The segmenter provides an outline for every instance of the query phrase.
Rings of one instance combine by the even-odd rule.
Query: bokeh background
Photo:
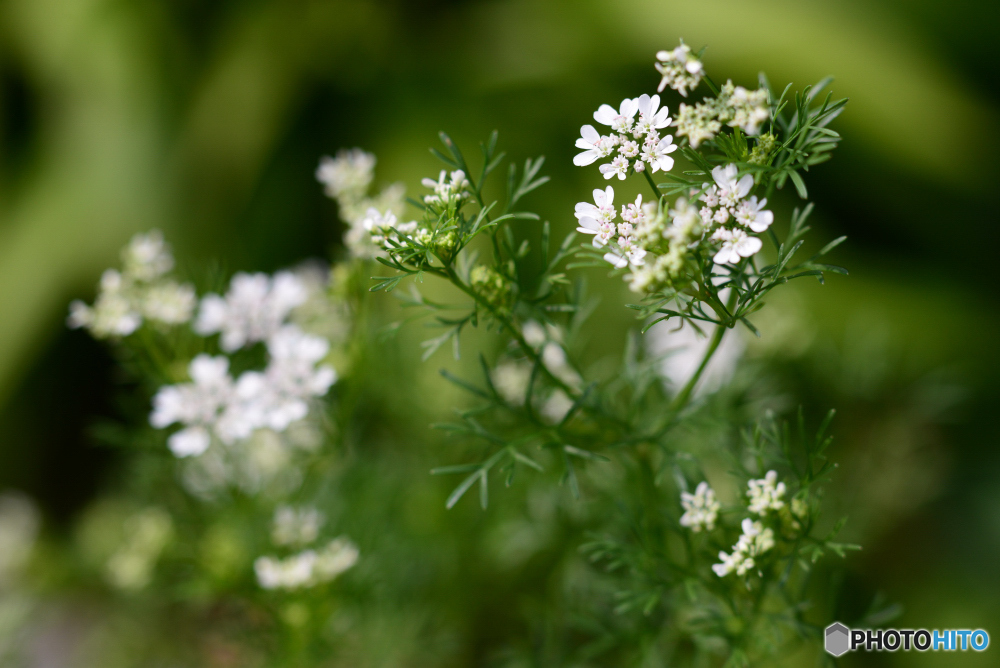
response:
[[[833,91],[852,100],[836,126],[845,138],[833,161],[817,168],[809,181],[817,237],[849,236],[835,258],[852,276],[792,288],[776,301],[747,357],[765,359],[779,389],[815,415],[835,406],[839,473],[833,498],[850,517],[844,537],[865,547],[849,558],[838,614],[845,621],[861,617],[877,593],[903,607],[899,627],[985,628],[1000,640],[1000,357],[995,244],[1000,206],[1000,77],[998,4],[987,0],[836,0],[700,0],[607,2],[603,0],[446,1],[302,0],[1,0],[0,22],[0,487],[24,490],[42,505],[48,532],[59,534],[114,478],[122,454],[95,439],[95,424],[119,415],[115,397],[121,381],[105,348],[63,325],[70,299],[91,298],[98,277],[132,233],[158,226],[171,239],[182,265],[270,271],[312,257],[333,258],[343,229],[313,176],[319,155],[358,145],[379,155],[378,181],[416,183],[439,169],[427,150],[442,128],[470,148],[495,128],[513,158],[544,154],[552,181],[531,202],[559,230],[570,230],[572,205],[600,181],[595,172],[572,167],[573,140],[598,104],[653,91],[652,54],[682,38],[696,48],[707,44],[706,64],[712,77],[752,86],[763,68],[777,88],[836,76]],[[368,503],[366,520],[409,536],[430,565],[409,575],[427,614],[450,609],[472,643],[467,666],[490,654],[495,636],[516,635],[517,623],[490,617],[507,603],[460,545],[464,530],[474,527],[483,551],[498,543],[492,528],[540,504],[498,496],[499,509],[443,511],[444,486],[424,473],[449,454],[418,421],[386,427],[379,443],[358,454],[357,498],[393,480],[396,495]],[[616,346],[634,321],[620,305],[623,288],[594,274],[592,288],[605,294],[599,336]],[[856,657],[843,665],[996,665],[987,655],[895,655]],[[458,618],[464,585],[445,578],[450,571],[484,585],[488,600],[475,608],[483,618]],[[429,391],[427,414],[443,413],[454,394],[437,387],[435,359],[411,383]],[[544,582],[550,562],[536,560],[517,586]],[[397,352],[416,356],[418,333],[403,334]],[[368,400],[392,402],[389,388],[372,388]],[[410,643],[420,643],[420,623],[408,621]],[[778,209],[794,205],[790,192],[781,194]]]

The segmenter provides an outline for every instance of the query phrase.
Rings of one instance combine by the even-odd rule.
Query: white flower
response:
[[[764,528],[762,524],[747,518],[742,521],[741,527],[743,532],[730,555],[720,551],[719,556],[721,562],[712,566],[715,573],[721,578],[733,572],[742,577],[756,566],[755,558],[773,548],[775,544],[773,530],[769,528]]]
[[[722,247],[716,254],[713,259],[716,264],[731,263],[738,263],[742,258],[752,256],[761,249],[762,243],[759,238],[748,236],[743,230],[728,230],[720,227],[712,238],[723,241]]]
[[[445,170],[441,170],[437,181],[427,178],[422,179],[422,185],[433,190],[433,194],[424,197],[424,203],[432,205],[445,205],[453,200],[461,201],[469,196],[468,190],[471,184],[462,170],[452,171],[449,176]],[[395,227],[395,223],[388,225],[382,227]]]
[[[188,427],[170,436],[168,443],[175,456],[182,457],[198,455],[206,450],[211,439],[206,428],[214,425],[220,413],[230,401],[234,391],[233,382],[228,372],[229,360],[225,357],[211,357],[201,353],[189,364],[189,374],[193,382],[162,387],[153,398],[153,411],[150,416],[151,425],[161,429],[175,423],[180,423]]]
[[[660,100],[659,95],[649,96],[644,94],[635,100],[639,116],[634,126],[633,135],[637,137],[656,133],[656,131],[669,125],[671,121],[667,107],[659,108]]]
[[[697,533],[703,530],[713,531],[721,505],[716,498],[714,491],[703,481],[697,487],[694,494],[687,492],[681,492],[681,502],[685,512],[680,519],[680,525],[690,528],[693,532]]]
[[[693,375],[698,368],[710,343],[709,336],[701,334],[687,321],[678,326],[672,321],[666,321],[651,328],[647,334],[646,342],[650,354],[661,359],[660,371],[666,382],[675,390],[683,386]],[[724,386],[732,378],[744,350],[744,343],[735,331],[724,336],[721,343],[705,369],[695,391],[696,396],[713,392]]]
[[[280,559],[269,556],[259,557],[253,565],[259,585],[265,589],[282,589],[293,590],[317,585],[332,580],[355,564],[359,556],[358,548],[346,537],[339,537],[320,550],[306,550],[285,559]]]
[[[169,324],[181,324],[190,321],[197,304],[197,298],[193,287],[189,285],[182,285],[172,281],[165,281],[150,286],[146,292],[141,297],[141,307],[143,315],[148,319]]]
[[[717,166],[712,171],[713,178],[718,186],[720,200],[723,206],[732,207],[736,206],[738,202],[748,194],[754,183],[752,176],[748,174],[737,180],[738,170],[736,164],[730,164],[725,167]]]
[[[770,118],[770,112],[767,102],[767,89],[759,89],[751,92],[741,86],[736,86],[727,100],[732,110],[732,119],[728,124],[735,127],[740,127],[747,135],[754,136],[760,132],[760,126]],[[727,82],[726,90],[731,87],[731,82]]]
[[[543,419],[550,424],[558,424],[563,420],[572,407],[574,402],[566,393],[559,389],[555,389],[543,403],[539,411]]]
[[[273,278],[261,273],[254,274],[238,273],[232,279],[229,290],[224,298],[214,294],[206,295],[202,300],[199,314],[194,326],[195,331],[203,335],[221,332],[220,346],[229,353],[249,344],[265,340],[271,336],[282,326],[292,310],[306,301],[309,293],[301,280],[290,272],[278,272]]]
[[[625,180],[629,167],[629,160],[620,155],[613,159],[612,163],[599,166],[599,169],[606,179],[610,179],[616,175],[620,180]]]
[[[686,98],[688,92],[697,86],[703,74],[703,66],[700,60],[690,53],[690,48],[682,42],[678,47],[669,51],[665,50],[657,52],[656,57],[659,62],[655,66],[662,76],[658,89],[659,93],[668,85]]]
[[[594,118],[597,122],[611,127],[616,132],[624,134],[631,132],[635,114],[638,110],[638,99],[631,99],[627,98],[621,102],[619,111],[606,104],[601,105],[598,110],[594,114]]]
[[[581,138],[577,139],[575,144],[577,148],[583,149],[583,153],[574,156],[574,164],[578,166],[585,166],[593,163],[598,159],[610,156],[618,142],[617,136],[602,136],[590,125],[583,125],[581,129]]]
[[[654,143],[650,142],[645,144],[643,150],[641,157],[643,162],[649,165],[653,173],[661,170],[668,171],[674,166],[674,160],[668,154],[678,149],[677,145],[672,143],[673,139],[672,135],[668,135]]]
[[[325,192],[329,197],[337,199],[359,199],[363,197],[374,177],[374,170],[377,157],[358,148],[348,150],[344,149],[339,150],[335,159],[325,155],[321,160],[316,172],[316,179],[325,186]]]
[[[762,209],[768,203],[766,198],[758,202],[756,195],[746,200],[742,201],[736,211],[736,220],[741,224],[750,228],[753,232],[760,233],[766,231],[773,222],[774,218],[772,211]]]
[[[644,265],[644,258],[648,252],[640,248],[630,239],[621,237],[618,241],[620,252],[611,251],[604,255],[604,259],[618,269],[631,265],[636,267]]]
[[[764,515],[770,510],[780,510],[785,504],[783,499],[786,491],[785,483],[777,481],[777,471],[771,470],[761,479],[748,481],[748,488],[747,495],[750,500],[748,508],[752,514]]]
[[[165,242],[162,233],[158,230],[153,230],[147,233],[135,235],[121,253],[124,274],[127,280],[133,280],[145,282],[154,280],[169,272],[174,267],[174,260],[169,247]]]
[[[315,541],[325,520],[323,513],[313,507],[294,508],[289,506],[281,506],[276,509],[273,521],[271,537],[274,544],[279,546],[296,545],[306,545]]]
[[[508,362],[497,365],[491,374],[491,379],[494,387],[501,397],[508,403],[514,406],[523,406],[525,401],[528,385],[530,381],[532,370],[532,364],[525,362]]]
[[[593,190],[594,204],[587,202],[581,202],[576,205],[575,210],[575,216],[579,219],[586,217],[591,218],[599,222],[612,222],[617,215],[613,204],[614,200],[614,191],[611,186],[607,186],[604,190],[598,189]]]
[[[692,106],[681,103],[674,125],[677,129],[678,136],[686,136],[692,148],[696,148],[703,142],[713,139],[720,130],[722,126],[716,110],[711,106],[703,102]]]

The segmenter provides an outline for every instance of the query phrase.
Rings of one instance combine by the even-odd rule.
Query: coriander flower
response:
[[[738,168],[735,164],[730,164],[724,167],[718,166],[712,170],[712,175],[719,189],[719,198],[722,205],[728,207],[735,207],[739,201],[747,195],[753,186],[754,180],[752,176],[748,174],[737,180]]]
[[[601,158],[607,157],[611,154],[616,142],[609,136],[601,136],[592,125],[583,125],[581,129],[581,138],[577,139],[575,144],[577,148],[583,149],[583,152],[574,156],[573,163],[578,166],[584,166],[589,165]]]
[[[669,86],[686,98],[689,91],[694,89],[700,81],[704,70],[703,65],[699,59],[690,53],[690,47],[683,43],[671,51],[664,50],[657,52],[656,58],[659,62],[654,65],[662,76],[657,92],[661,92],[665,87]]]
[[[643,151],[641,155],[642,162],[637,163],[636,169],[639,170],[638,165],[645,163],[649,165],[653,173],[660,171],[669,171],[674,166],[674,160],[668,154],[677,150],[678,146],[673,143],[673,136],[669,135],[654,142],[646,142],[643,146]]]
[[[722,247],[712,259],[717,264],[729,263],[734,264],[739,262],[742,258],[749,257],[757,253],[762,248],[762,241],[758,238],[750,236],[740,229],[730,230],[720,227],[713,235],[712,239],[723,241]]]
[[[232,278],[229,289],[224,298],[215,294],[208,294],[202,299],[199,313],[194,326],[195,331],[203,336],[221,332],[221,348],[227,352],[232,352],[249,344],[265,340],[278,331],[293,310],[304,303],[308,296],[308,291],[300,279],[290,272],[280,272],[271,277],[262,273],[250,274],[238,273]]]
[[[514,361],[500,364],[495,367],[491,374],[491,381],[498,394],[509,404],[513,406],[523,406],[525,401],[528,387],[530,382],[533,365],[524,361]]]
[[[701,143],[713,139],[720,131],[722,126],[713,107],[703,102],[692,106],[684,104],[680,105],[677,117],[673,124],[677,129],[677,136],[687,136],[691,148],[698,148]]]
[[[681,492],[681,502],[685,512],[680,519],[679,523],[697,533],[703,530],[710,531],[714,529],[718,514],[721,507],[714,492],[704,480],[697,487],[694,494],[687,492]]]
[[[319,550],[307,550],[284,559],[268,556],[259,557],[253,564],[258,583],[263,589],[280,589],[293,590],[315,586],[332,580],[353,566],[358,560],[359,550],[347,537],[338,537]]]
[[[784,482],[777,482],[777,471],[771,470],[761,479],[748,481],[748,488],[747,495],[750,500],[748,508],[751,513],[764,516],[769,510],[780,510],[785,504],[783,499],[786,489]]]
[[[764,528],[762,524],[747,518],[742,521],[741,527],[743,532],[730,555],[720,550],[719,555],[721,563],[712,565],[713,571],[721,578],[733,572],[742,577],[756,566],[755,558],[773,548],[775,544],[773,530],[769,528]]]
[[[638,99],[632,99],[626,98],[621,103],[618,111],[609,105],[602,104],[593,116],[597,122],[610,127],[616,132],[623,134],[631,133],[635,115],[638,111],[639,103]]]
[[[121,337],[134,333],[142,325],[142,316],[139,310],[129,297],[126,291],[127,286],[122,274],[115,270],[109,269],[102,274],[100,285],[100,291],[92,307],[79,300],[73,301],[70,306],[70,314],[66,322],[70,328],[87,328],[95,338]]]
[[[152,281],[169,272],[174,267],[174,260],[169,247],[165,242],[162,233],[158,230],[153,230],[147,233],[135,235],[121,253],[123,273],[127,280],[133,280],[145,282]]]
[[[627,158],[620,155],[613,159],[612,163],[599,166],[600,172],[604,175],[605,179],[610,179],[616,175],[621,181],[626,179],[629,166],[629,162]]]
[[[325,519],[323,513],[313,507],[294,508],[290,506],[281,506],[276,509],[273,521],[271,537],[274,544],[279,546],[296,545],[306,545],[314,542]]]
[[[233,382],[228,372],[229,360],[225,357],[213,357],[201,353],[189,364],[189,374],[193,382],[162,387],[153,398],[153,411],[149,418],[152,426],[161,429],[175,423],[183,424],[185,428],[170,436],[167,444],[176,457],[200,456],[208,447],[211,439],[208,429],[215,424],[220,414],[231,400],[234,390]]]
[[[437,181],[427,178],[422,179],[421,184],[435,192],[423,198],[425,203],[431,205],[443,206],[454,200],[460,202],[469,197],[468,189],[471,185],[463,170],[452,171],[449,175],[445,170],[441,170]]]
[[[416,221],[412,221],[405,223],[399,223],[395,214],[390,211],[382,212],[373,207],[369,208],[361,222],[361,227],[370,233],[373,242],[386,248],[393,247],[389,240],[400,242],[399,234],[408,235],[416,231],[418,225]]]
[[[655,135],[657,130],[669,126],[671,120],[667,106],[659,108],[660,100],[659,95],[648,96],[644,94],[635,100],[639,116],[633,129],[633,136],[638,137],[647,136],[651,133]]]
[[[736,220],[741,224],[750,228],[753,232],[760,233],[766,231],[773,222],[774,216],[771,211],[763,209],[767,202],[766,198],[758,202],[756,195],[741,202],[736,211]]]
[[[191,318],[197,304],[197,297],[192,286],[179,284],[173,281],[165,281],[150,286],[140,300],[141,312],[147,319],[168,324],[180,324],[188,322]]]
[[[338,152],[335,159],[325,155],[321,160],[316,172],[316,179],[325,186],[325,192],[330,198],[338,199],[357,200],[363,198],[374,177],[374,170],[376,163],[376,157],[372,154],[366,152],[359,148],[349,150],[343,149]]]

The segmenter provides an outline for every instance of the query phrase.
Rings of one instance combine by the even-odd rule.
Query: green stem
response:
[[[722,325],[718,325],[714,331],[708,347],[696,371],[681,390],[674,398],[669,407],[670,414],[677,414],[686,407],[696,386],[708,364],[721,343],[725,333],[728,328]]]
[[[656,200],[658,201],[661,195],[659,190],[652,178],[650,174],[648,169],[644,169],[641,173],[642,173],[648,183],[653,190]]]

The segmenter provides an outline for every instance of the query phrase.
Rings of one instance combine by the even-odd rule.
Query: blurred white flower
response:
[[[700,364],[709,345],[709,336],[700,334],[686,321],[678,328],[675,321],[660,322],[646,333],[647,349],[651,355],[663,358],[660,367],[662,375],[673,388],[680,388],[692,377]],[[695,396],[713,392],[727,383],[732,376],[744,350],[744,343],[735,331],[729,331],[724,337],[705,370],[695,392]]]
[[[96,338],[116,338],[130,335],[142,325],[143,318],[169,325],[182,324],[191,319],[195,297],[193,287],[163,278],[174,266],[173,257],[160,232],[155,230],[148,233],[135,235],[122,252],[123,271],[108,269],[102,275],[94,305],[90,306],[79,300],[72,301],[67,323],[70,328],[85,328]]]
[[[524,406],[528,386],[531,377],[532,365],[525,361],[512,361],[499,364],[491,372],[491,381],[498,394],[508,403],[514,406]]]
[[[210,293],[202,299],[199,314],[194,325],[195,331],[202,335],[221,333],[220,344],[224,351],[231,352],[250,344],[268,339],[284,324],[293,309],[303,304],[309,296],[306,287],[296,275],[287,271],[278,273],[271,277],[262,273],[250,274],[238,273],[233,277],[225,297]]]
[[[289,506],[281,506],[276,509],[273,521],[271,537],[274,544],[280,546],[302,546],[307,545],[315,541],[325,520],[324,514],[314,507],[306,507],[296,508]]]
[[[147,233],[135,235],[121,253],[123,273],[127,280],[149,282],[161,277],[172,270],[174,265],[174,260],[169,247],[165,242],[162,233],[158,230],[153,230]]]
[[[190,321],[197,304],[197,299],[193,286],[179,284],[173,281],[165,281],[151,286],[141,297],[141,304],[142,314],[148,319],[169,324],[181,324]]]
[[[756,566],[755,558],[773,548],[775,543],[773,530],[769,528],[764,528],[762,524],[747,518],[742,521],[742,534],[730,554],[720,551],[719,556],[721,562],[712,566],[715,573],[721,578],[733,572],[742,577]]]
[[[714,491],[709,487],[707,482],[702,481],[697,487],[694,494],[687,492],[681,492],[681,504],[685,511],[679,522],[683,526],[690,528],[692,532],[710,531],[714,529],[718,514],[721,506],[717,499]]]
[[[229,360],[225,357],[212,357],[201,353],[189,364],[189,374],[193,382],[162,387],[154,397],[150,422],[154,427],[162,429],[177,422],[187,427],[169,437],[168,443],[174,454],[179,457],[199,455],[208,448],[210,440],[208,429],[214,426],[220,414],[232,399],[234,391],[233,381],[228,372]]]
[[[752,513],[763,516],[770,510],[780,510],[785,506],[784,497],[787,488],[783,482],[777,482],[777,472],[773,470],[767,472],[763,479],[749,480],[747,495],[749,499],[748,509]]]
[[[366,152],[359,148],[339,150],[335,158],[324,156],[321,160],[316,172],[316,179],[325,186],[325,193],[330,197],[336,199],[358,199],[363,198],[374,177],[374,170],[376,163],[376,158],[373,154]]]
[[[271,556],[262,556],[255,561],[254,567],[259,585],[266,590],[281,589],[292,590],[310,587],[333,580],[356,563],[359,556],[358,548],[346,537],[339,537],[320,550],[307,550],[292,556],[282,559]]]
[[[702,79],[704,68],[700,60],[690,52],[690,47],[683,43],[672,50],[664,50],[657,52],[656,57],[658,62],[654,65],[662,77],[657,89],[659,93],[668,86],[686,97],[689,91],[694,89]]]

